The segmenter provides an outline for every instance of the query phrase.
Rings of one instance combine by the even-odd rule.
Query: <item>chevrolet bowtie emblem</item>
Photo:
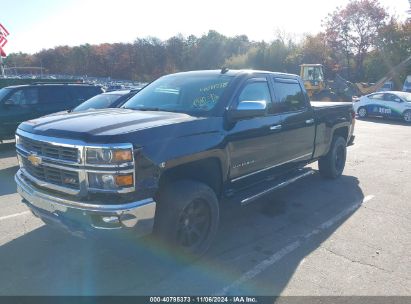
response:
[[[30,154],[28,157],[28,159],[32,165],[36,167],[40,165],[42,162],[42,158],[34,154]]]

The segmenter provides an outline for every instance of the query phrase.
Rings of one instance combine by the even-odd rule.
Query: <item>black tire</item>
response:
[[[158,237],[168,245],[171,249],[181,251],[189,256],[198,257],[202,255],[207,251],[215,236],[218,228],[219,218],[219,204],[215,193],[211,188],[204,184],[199,182],[185,180],[172,183],[164,188],[159,197],[159,202],[157,206],[154,230],[154,235]]]
[[[368,115],[366,108],[362,107],[360,107],[357,111],[358,116],[361,118],[366,118]]]
[[[403,114],[403,118],[406,123],[411,123],[411,110],[406,110]]]
[[[345,166],[347,151],[347,145],[346,141],[343,137],[339,136],[335,136],[332,141],[330,149],[328,153],[324,156],[319,159],[318,163],[319,167],[319,171],[322,176],[329,179],[334,179],[340,177],[342,174]]]

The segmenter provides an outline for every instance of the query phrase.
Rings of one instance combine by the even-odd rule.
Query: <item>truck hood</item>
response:
[[[189,115],[180,113],[149,111],[141,111],[113,108],[115,109],[102,109],[84,112],[63,113],[59,113],[24,122],[19,127],[21,130],[32,133],[47,136],[85,140],[97,137],[106,138],[116,135],[116,136],[146,129],[158,127],[166,125],[182,123],[200,119]]]

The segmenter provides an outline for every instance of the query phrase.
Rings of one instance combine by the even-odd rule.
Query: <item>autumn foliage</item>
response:
[[[323,19],[323,32],[313,35],[307,35],[301,39],[294,39],[283,34],[274,35],[271,43],[250,41],[246,35],[227,37],[213,30],[200,37],[193,36],[185,37],[178,35],[164,41],[151,37],[136,40],[132,43],[121,43],[92,45],[88,44],[73,47],[61,46],[41,51],[32,55],[19,53],[11,54],[5,60],[6,66],[40,66],[45,68],[47,73],[58,74],[83,75],[145,81],[149,81],[168,73],[197,69],[212,69],[227,66],[231,68],[251,68],[285,72],[298,73],[300,63],[322,63],[329,78],[338,73],[353,81],[375,81],[386,73],[390,68],[411,54],[411,21],[401,22],[390,16],[377,0],[352,0],[344,7],[338,8]],[[411,74],[410,68],[401,75]]]

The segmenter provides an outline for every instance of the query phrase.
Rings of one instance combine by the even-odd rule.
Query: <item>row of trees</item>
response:
[[[407,21],[402,23],[390,16],[377,0],[351,0],[346,7],[338,8],[324,19],[323,24],[324,31],[315,35],[307,35],[302,39],[296,40],[279,33],[271,43],[250,41],[246,35],[227,37],[213,30],[200,37],[193,36],[185,37],[179,35],[163,41],[153,37],[135,40],[134,43],[123,43],[92,45],[87,44],[73,47],[65,46],[44,50],[32,55],[19,53],[10,54],[5,61],[6,66],[42,66],[50,73],[80,75],[149,81],[164,74],[180,71],[199,69],[213,69],[225,66],[232,68],[249,68],[298,73],[300,63],[320,63],[325,66],[326,74],[331,78],[334,73],[339,73],[353,81],[375,81],[381,77],[393,66],[411,54],[411,22]],[[411,73],[409,68],[404,74]]]

